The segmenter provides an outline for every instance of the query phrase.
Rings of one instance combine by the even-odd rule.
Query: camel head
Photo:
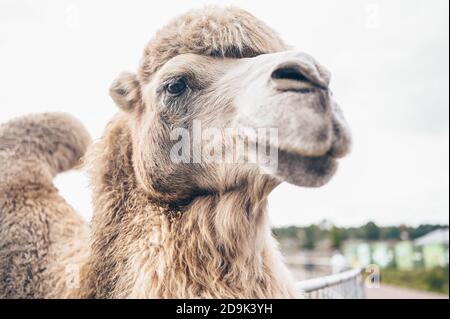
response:
[[[127,117],[133,148],[132,159],[136,177],[142,187],[163,201],[186,200],[202,194],[221,192],[255,181],[271,181],[274,185],[284,181],[300,186],[317,187],[325,184],[335,174],[338,159],[347,154],[350,146],[350,134],[339,107],[333,99],[330,88],[330,73],[308,54],[290,50],[271,28],[241,9],[208,7],[180,17],[161,30],[146,48],[138,73],[122,73],[111,87],[111,96]]]

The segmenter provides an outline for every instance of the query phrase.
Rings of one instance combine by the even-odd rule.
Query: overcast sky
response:
[[[364,0],[266,1],[257,0],[225,1],[170,1],[50,1],[0,0],[0,122],[26,113],[58,110],[68,112],[80,118],[95,138],[99,138],[107,122],[117,110],[108,95],[108,87],[119,71],[136,69],[144,46],[157,29],[171,18],[188,9],[210,3],[236,3],[265,21],[279,32],[286,41],[297,49],[312,54],[333,73],[332,87],[336,99],[343,109],[354,135],[354,149],[352,154],[342,162],[338,173],[331,183],[320,189],[305,189],[283,184],[270,196],[270,216],[274,225],[305,225],[327,219],[338,225],[357,225],[372,220],[383,225],[395,224],[448,223],[449,219],[449,31],[448,0],[404,0],[368,1]],[[86,175],[81,172],[71,172],[58,177],[56,182],[64,197],[88,220],[91,215],[90,194]]]

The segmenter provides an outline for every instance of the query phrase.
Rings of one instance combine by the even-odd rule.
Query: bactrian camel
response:
[[[272,29],[249,13],[237,8],[206,7],[178,17],[158,32],[146,47],[137,73],[122,73],[112,84],[110,94],[120,110],[107,126],[102,138],[91,147],[89,135],[78,121],[65,114],[52,113],[24,116],[0,126],[0,298],[290,298],[298,295],[271,233],[267,209],[267,197],[282,181],[305,187],[318,187],[327,183],[336,171],[337,160],[349,152],[350,134],[338,106],[333,100],[329,89],[330,73],[309,55],[291,50]],[[187,156],[188,161],[174,161],[170,153],[177,141],[170,136],[175,127],[192,131],[194,121],[200,121],[203,128],[236,128],[240,133],[231,144],[220,139],[214,140],[223,151],[239,139],[244,139],[248,147],[253,137],[244,133],[263,128],[277,128],[277,167],[247,160],[236,162],[192,161],[192,149]],[[93,189],[93,216],[89,225],[63,200],[52,183],[53,176],[83,163],[89,167]],[[192,139],[193,148],[212,141]],[[275,147],[269,141],[263,147]]]

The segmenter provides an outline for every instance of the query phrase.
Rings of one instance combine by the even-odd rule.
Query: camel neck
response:
[[[284,270],[277,251],[274,246],[267,219],[266,200],[256,204],[248,201],[243,194],[227,193],[222,195],[197,198],[186,210],[175,215],[162,212],[151,207],[143,207],[113,227],[111,219],[103,222],[98,232],[94,228],[93,249],[96,269],[98,294],[103,297],[162,298],[224,298],[245,298],[292,297],[291,291],[280,277]]]
[[[118,134],[117,141],[109,151],[115,153],[111,159],[106,159],[103,151],[98,152],[103,155],[95,159],[97,171],[93,174],[95,211],[92,222],[91,252],[87,281],[89,286],[87,290],[90,297],[109,298],[113,297],[152,298],[198,298],[242,298],[293,297],[294,293],[289,281],[285,278],[286,272],[272,238],[267,215],[267,193],[263,189],[270,186],[251,184],[244,188],[196,197],[182,211],[169,213],[163,207],[155,205],[136,185],[133,169],[129,159],[130,145],[121,142]]]

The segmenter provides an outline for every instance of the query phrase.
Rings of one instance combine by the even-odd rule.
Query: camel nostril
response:
[[[275,80],[287,80],[305,82],[309,82],[309,81],[297,68],[290,66],[284,66],[273,71],[271,78]]]
[[[297,58],[293,60],[284,62],[275,66],[270,75],[271,82],[275,87],[277,89],[281,91],[295,91],[303,93],[313,92],[318,89],[323,90],[328,90],[329,82],[329,77],[324,70],[320,69],[316,64],[306,59]],[[307,92],[302,92],[306,90]]]

